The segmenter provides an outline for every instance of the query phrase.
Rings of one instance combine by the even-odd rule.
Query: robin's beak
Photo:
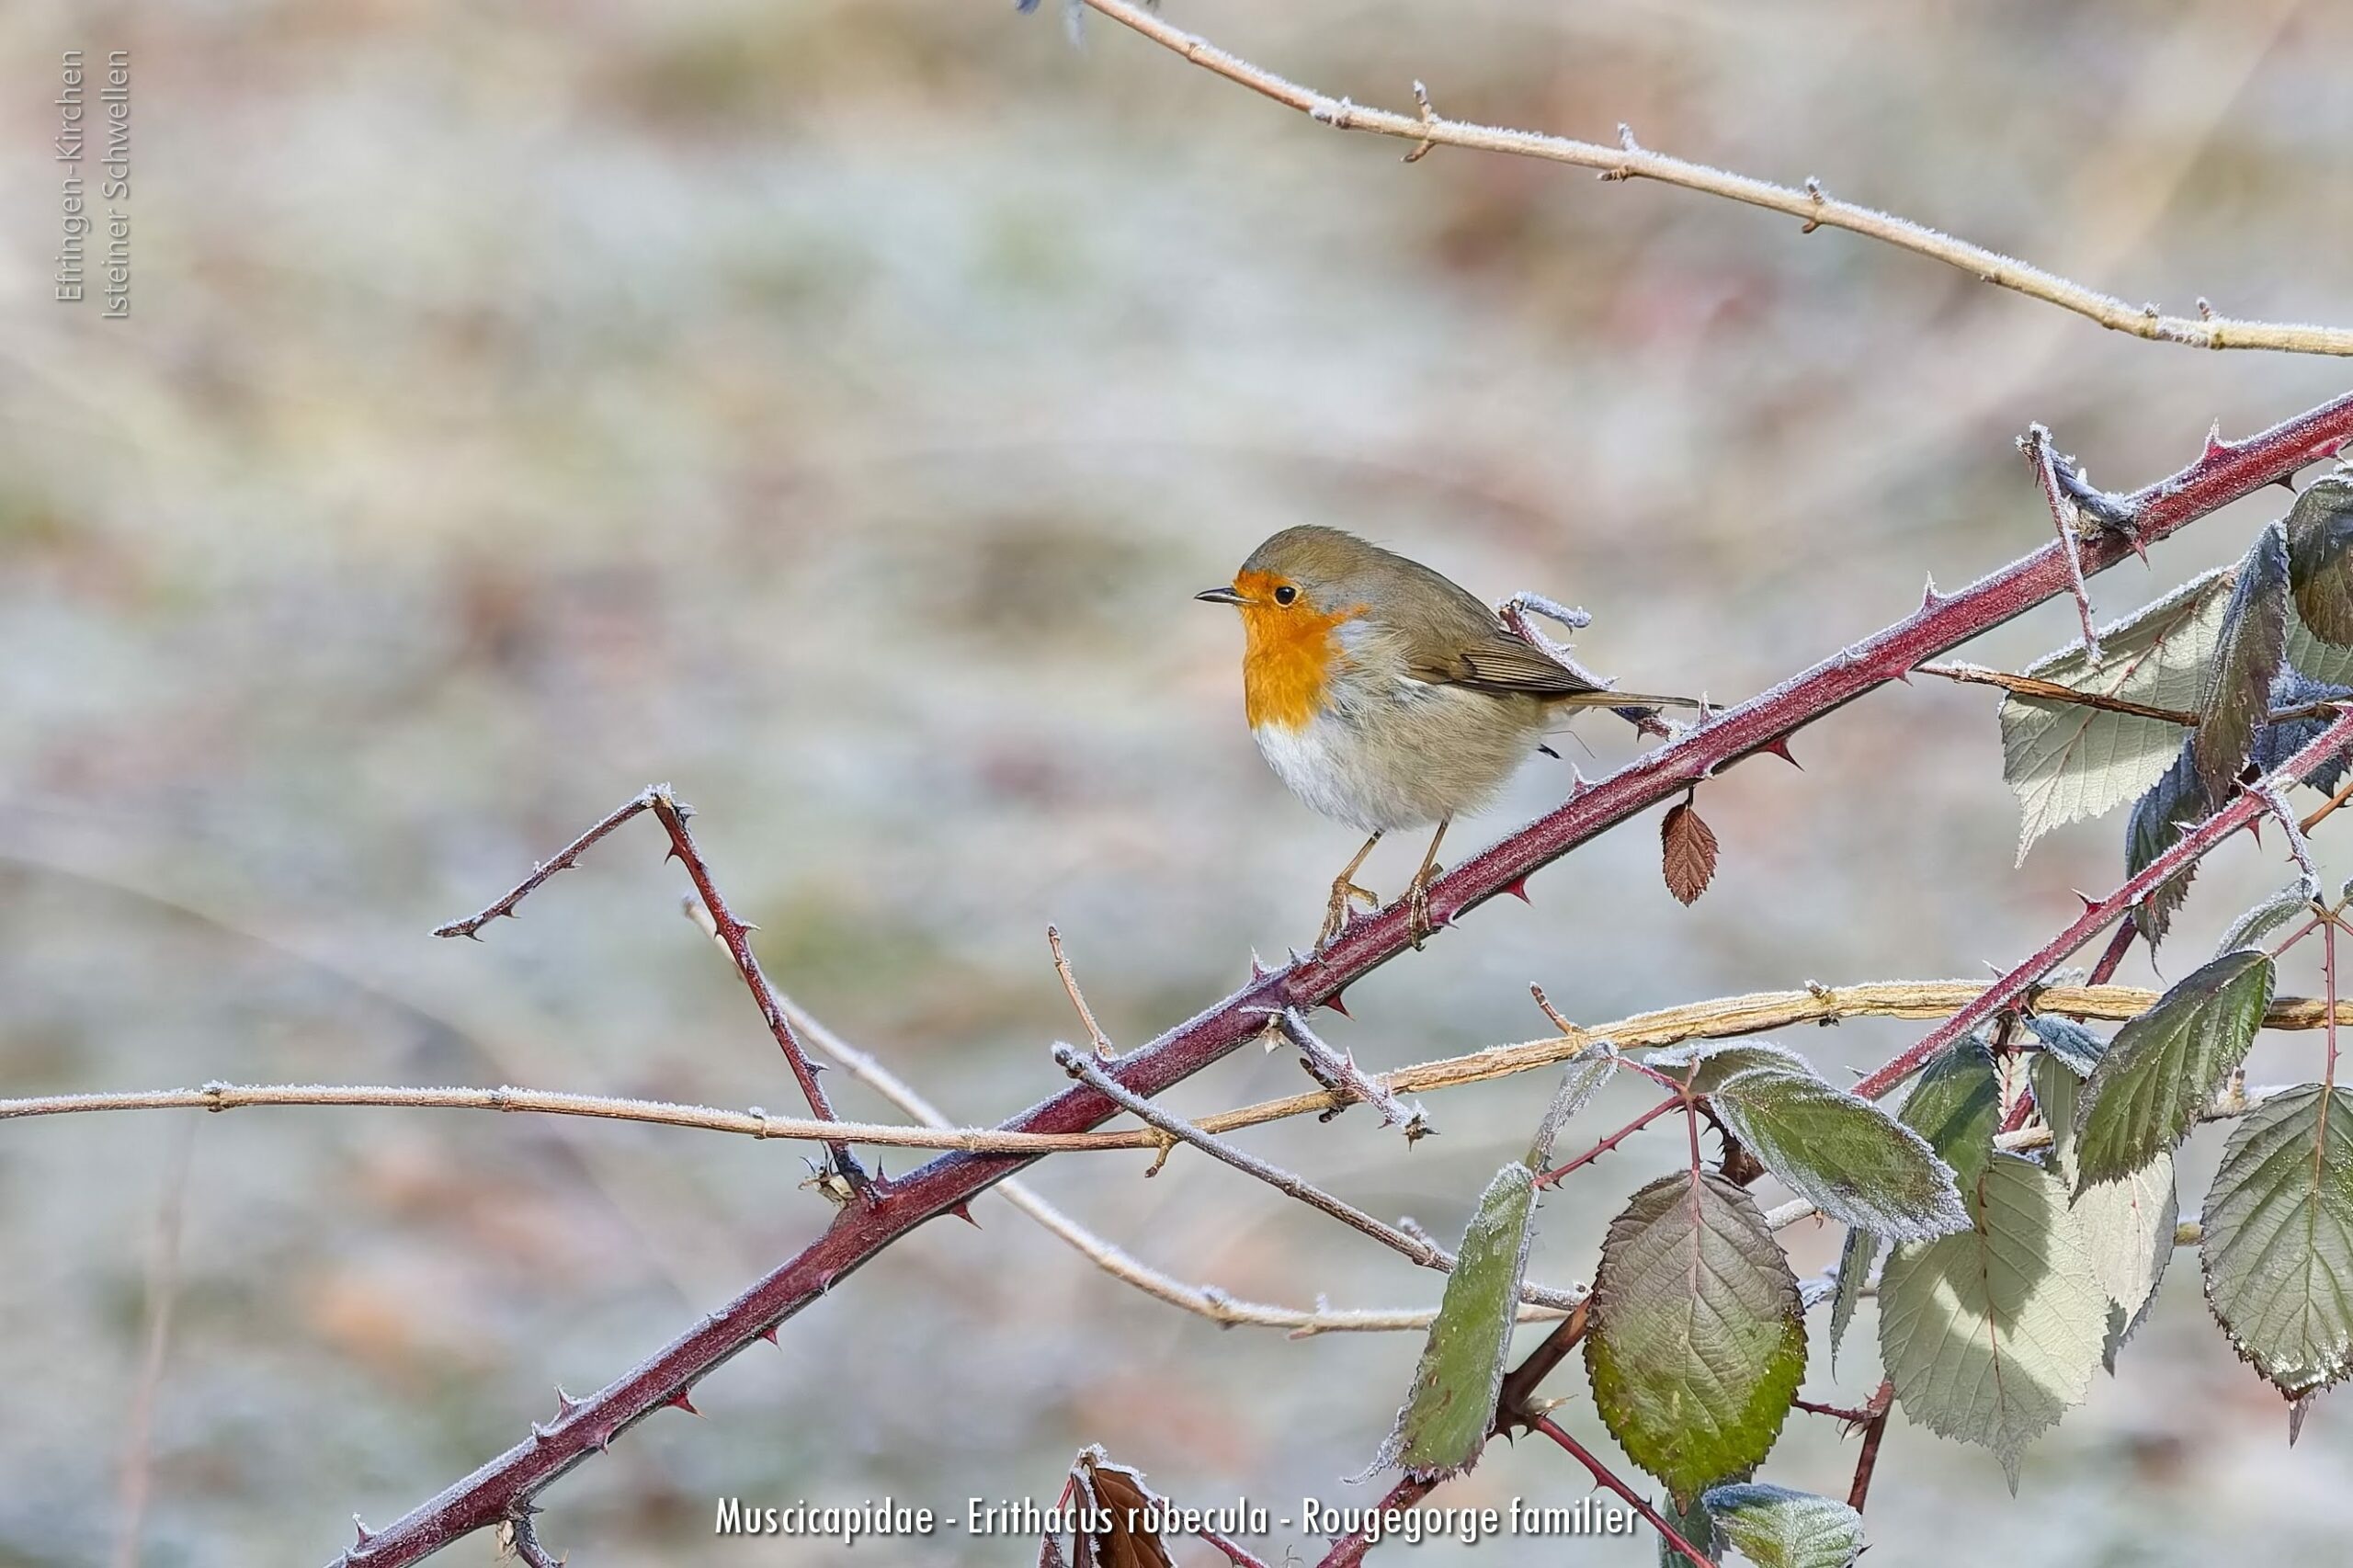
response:
[[[1197,600],[1216,604],[1240,606],[1248,602],[1245,596],[1229,586],[1222,586],[1198,593],[1194,597]]]

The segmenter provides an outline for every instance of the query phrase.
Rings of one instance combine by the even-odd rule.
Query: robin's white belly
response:
[[[1253,728],[1254,738],[1267,763],[1290,789],[1316,811],[1369,833],[1417,828],[1479,809],[1494,797],[1542,737],[1540,711],[1459,688],[1412,682],[1412,690],[1375,702],[1327,709],[1295,730],[1267,723]]]

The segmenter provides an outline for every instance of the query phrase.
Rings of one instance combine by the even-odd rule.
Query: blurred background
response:
[[[1313,934],[1328,879],[1357,841],[1283,792],[1241,723],[1234,618],[1189,600],[1281,525],[1339,522],[1424,558],[1488,597],[1532,586],[1592,610],[1580,656],[1632,685],[1737,699],[2051,536],[2013,437],[2032,419],[2120,488],[2347,388],[2345,364],[2144,345],[1893,250],[1682,192],[1553,166],[1326,132],[1097,19],[1074,49],[1055,11],[908,2],[28,4],[0,11],[0,1094],[279,1080],[529,1085],[784,1109],[796,1094],[735,977],[688,921],[653,824],[631,824],[477,946],[429,937],[652,779],[675,780],[779,984],[963,1119],[995,1120],[1058,1086],[1047,1046],[1076,1034],[1041,935],[1057,921],[1107,1030],[1136,1044]],[[138,1561],[176,1566],[318,1562],[480,1462],[798,1248],[826,1221],[792,1144],[527,1117],[356,1109],[58,1118],[0,1130],[0,1564],[114,1562],[158,1239],[179,1237]],[[1418,76],[1448,114],[1648,145],[1880,204],[2167,310],[2353,322],[2347,8],[2309,0],[2075,5],[1168,3],[1171,20],[1337,96],[1400,107]],[[1411,1375],[1416,1337],[1222,1331],[1119,1284],[994,1198],[915,1235],[739,1361],[548,1493],[545,1540],[591,1564],[830,1563],[836,1545],[711,1540],[712,1503],[1051,1497],[1074,1449],[1097,1440],[1182,1501],[1347,1502]],[[1751,988],[1981,973],[2016,960],[2120,875],[2120,817],[2054,834],[2019,868],[1988,691],[1924,683],[1875,694],[1703,792],[1722,868],[1696,909],[1666,894],[1648,820],[1592,846],[1356,989],[1326,1036],[1381,1068],[1544,1033],[1530,980],[1581,1022]],[[2353,1413],[2325,1399],[2290,1450],[2284,1409],[2213,1329],[2186,1254],[2115,1379],[2034,1449],[2015,1501],[1993,1456],[1894,1420],[1869,1512],[1888,1560],[2086,1564],[2335,1555],[2352,1517]],[[1207,1161],[1113,1153],[1049,1161],[1034,1185],[1153,1265],[1260,1301],[1420,1306],[1435,1279]],[[1446,1094],[1411,1154],[1361,1114],[1247,1137],[1362,1205],[1449,1233],[1538,1118],[1549,1074]],[[132,51],[132,316],[52,302],[59,52]],[[1582,1279],[1608,1214],[1680,1147],[1635,1140],[1543,1208],[1535,1273]],[[2110,617],[2244,550],[2277,490],[2094,584]],[[2165,961],[2177,974],[2281,868],[2276,838],[2210,862]],[[1586,1483],[1558,1453],[1503,1448],[1434,1502],[1574,1501]],[[1198,1113],[1303,1086],[1292,1059],[1245,1051],[1171,1096]],[[1843,1495],[1855,1445],[1798,1415],[1766,1477]],[[1916,1030],[1859,1023],[1789,1040],[1831,1074],[1878,1063]],[[1817,1317],[1813,1395],[1858,1403],[1879,1379],[1868,1308],[1834,1376]],[[1538,760],[1455,857],[1559,800],[1571,765]],[[1033,1543],[861,1544],[861,1562],[1026,1562]],[[1967,657],[2022,662],[2070,635],[2063,603],[1985,638]],[[1594,775],[1633,754],[1625,725],[1589,719],[1569,761]],[[1541,1547],[1559,1562],[1648,1562],[1641,1536]],[[1552,1380],[1565,1422],[1610,1454],[1574,1364]],[[2257,1081],[2313,1076],[2313,1040],[2263,1043]],[[1566,1135],[1577,1146],[1646,1100],[1623,1083]],[[1802,1274],[1835,1256],[1830,1226],[1788,1237]],[[2193,1212],[2221,1139],[2208,1131],[2183,1165]],[[1395,845],[1369,871],[1392,895],[1416,850]],[[835,1073],[847,1114],[902,1118]]]

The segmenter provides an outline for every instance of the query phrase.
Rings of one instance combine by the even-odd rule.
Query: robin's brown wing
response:
[[[1540,652],[1499,629],[1495,634],[1459,649],[1443,678],[1448,683],[1498,694],[1518,694],[1555,699],[1600,690],[1598,687]]]

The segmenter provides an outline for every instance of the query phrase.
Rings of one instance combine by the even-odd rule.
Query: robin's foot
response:
[[[1330,946],[1346,927],[1349,917],[1351,899],[1362,899],[1369,907],[1379,907],[1378,896],[1372,891],[1354,883],[1348,874],[1345,873],[1334,882],[1327,905],[1326,916],[1316,943],[1316,951],[1320,953]]]
[[[1444,869],[1431,861],[1416,874],[1408,886],[1409,926],[1414,948],[1420,951],[1426,938],[1435,932],[1428,903],[1428,888]]]

